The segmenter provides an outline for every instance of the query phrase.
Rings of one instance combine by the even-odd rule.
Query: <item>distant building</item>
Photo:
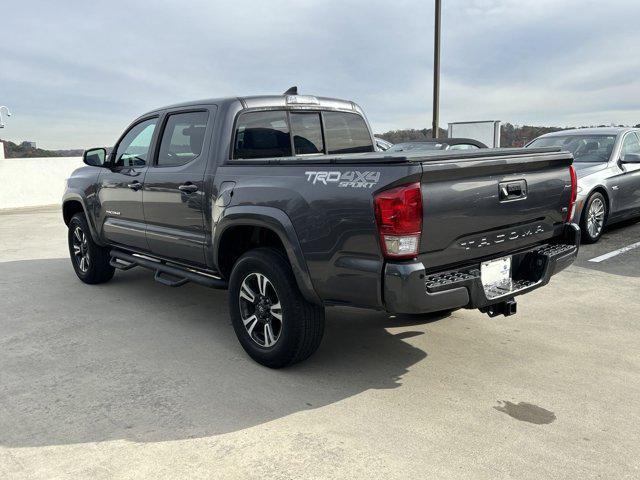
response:
[[[20,146],[24,147],[33,148],[37,148],[36,146],[36,142],[30,141],[23,141]]]

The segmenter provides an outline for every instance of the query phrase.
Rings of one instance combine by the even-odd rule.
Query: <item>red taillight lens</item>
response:
[[[575,169],[573,165],[569,166],[571,181],[571,195],[567,213],[566,220],[568,223],[572,220],[574,213],[575,205],[577,197],[578,182],[576,173]]]
[[[375,195],[374,200],[375,214],[383,251],[386,257],[393,258],[409,258],[415,256],[418,252],[418,247],[422,226],[422,197],[419,183],[414,183],[381,192]]]

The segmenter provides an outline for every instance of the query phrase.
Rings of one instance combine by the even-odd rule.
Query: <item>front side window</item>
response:
[[[142,166],[146,165],[149,157],[149,153],[154,131],[158,120],[154,118],[139,123],[130,129],[118,145],[115,158],[115,166],[120,167],[127,167]]]
[[[324,112],[325,137],[329,154],[359,153],[364,152],[373,152],[374,148],[370,134],[364,119],[358,114],[338,112]]]
[[[186,164],[198,157],[202,150],[208,118],[208,112],[190,112],[170,115],[166,123],[162,138],[158,159],[158,166],[178,166]]]
[[[270,158],[292,156],[292,151],[288,124],[285,111],[246,112],[239,116],[236,127],[233,159],[241,159]]]
[[[295,155],[322,154],[324,151],[324,144],[322,136],[322,130],[320,117],[320,113],[291,113],[290,116],[291,127],[295,151]]]

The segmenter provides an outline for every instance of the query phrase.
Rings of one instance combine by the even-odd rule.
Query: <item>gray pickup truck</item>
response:
[[[551,276],[574,262],[579,246],[579,228],[570,222],[577,189],[571,154],[557,148],[400,153],[375,152],[374,139],[362,109],[351,101],[293,94],[213,99],[160,108],[137,118],[126,130],[108,155],[104,147],[85,151],[86,166],[75,171],[69,179],[62,203],[71,259],[77,276],[88,285],[110,281],[115,271],[144,266],[154,271],[157,282],[175,287],[191,282],[214,288],[229,288],[229,311],[239,342],[253,359],[271,368],[283,367],[305,359],[317,349],[323,335],[325,306],[353,306],[405,314],[419,314],[463,308],[478,309],[492,316],[516,313],[514,297],[547,284]]]

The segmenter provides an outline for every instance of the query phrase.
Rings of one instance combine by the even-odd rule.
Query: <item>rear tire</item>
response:
[[[72,264],[78,278],[85,283],[90,284],[100,284],[108,281],[114,276],[115,268],[110,263],[109,249],[98,245],[94,242],[86,219],[83,214],[79,213],[72,217],[68,226],[68,244]]]
[[[299,290],[289,263],[285,257],[273,248],[258,248],[243,254],[233,267],[229,283],[229,308],[233,326],[240,343],[249,356],[259,363],[271,368],[280,368],[292,365],[307,358],[316,351],[320,344],[324,330],[324,309],[305,300]]]
[[[594,192],[587,199],[580,223],[582,242],[587,244],[596,243],[601,237],[605,227],[608,215],[607,203],[605,198],[600,192]]]

